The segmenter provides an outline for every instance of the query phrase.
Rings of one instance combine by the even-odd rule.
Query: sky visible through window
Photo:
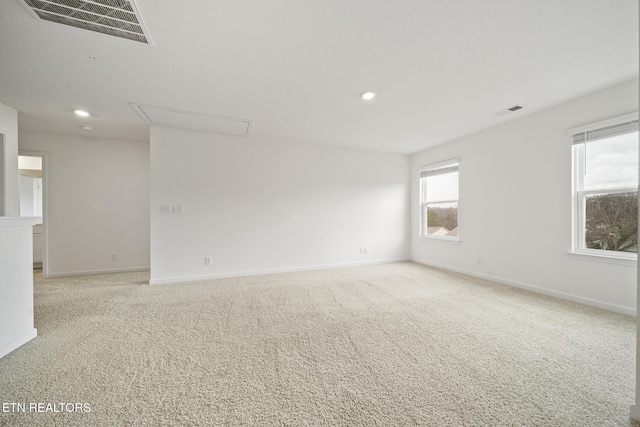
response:
[[[587,143],[585,145],[585,166],[584,189],[593,189],[626,186],[638,186],[638,132],[636,132]]]
[[[449,201],[458,199],[458,172],[454,172],[432,176],[427,179],[426,192],[426,201],[429,203],[441,201]]]

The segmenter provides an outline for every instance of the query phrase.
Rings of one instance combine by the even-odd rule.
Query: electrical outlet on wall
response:
[[[207,265],[212,265],[212,256],[205,256],[204,260],[204,264]]]
[[[116,253],[112,253],[111,256],[111,261],[117,261],[117,255]]]

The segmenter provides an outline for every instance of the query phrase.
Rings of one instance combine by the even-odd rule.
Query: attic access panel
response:
[[[36,18],[52,22],[118,37],[136,41],[147,44],[152,44],[135,4],[135,0],[19,0]]]
[[[252,126],[252,121],[247,119],[227,117],[196,112],[173,109],[132,103],[130,104],[147,123],[154,125],[158,125],[211,132],[243,136],[249,136]]]

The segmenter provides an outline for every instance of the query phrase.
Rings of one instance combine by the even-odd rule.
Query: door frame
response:
[[[19,150],[19,155],[22,156],[38,157],[42,158],[42,208],[43,220],[42,224],[43,238],[43,250],[42,273],[45,278],[49,276],[49,256],[48,233],[49,214],[48,211],[48,166],[47,162],[48,158],[48,153],[39,151]]]

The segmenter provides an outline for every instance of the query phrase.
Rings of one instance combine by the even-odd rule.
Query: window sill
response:
[[[430,236],[428,235],[426,236],[422,235],[424,236],[419,236],[420,238],[431,241],[437,241],[452,244],[460,244],[461,240],[458,238],[447,237],[435,236]]]
[[[593,261],[619,265],[632,266],[637,266],[637,259],[632,258],[620,257],[605,255],[601,255],[589,253],[575,252],[569,252],[568,256],[573,259],[588,261]]]

